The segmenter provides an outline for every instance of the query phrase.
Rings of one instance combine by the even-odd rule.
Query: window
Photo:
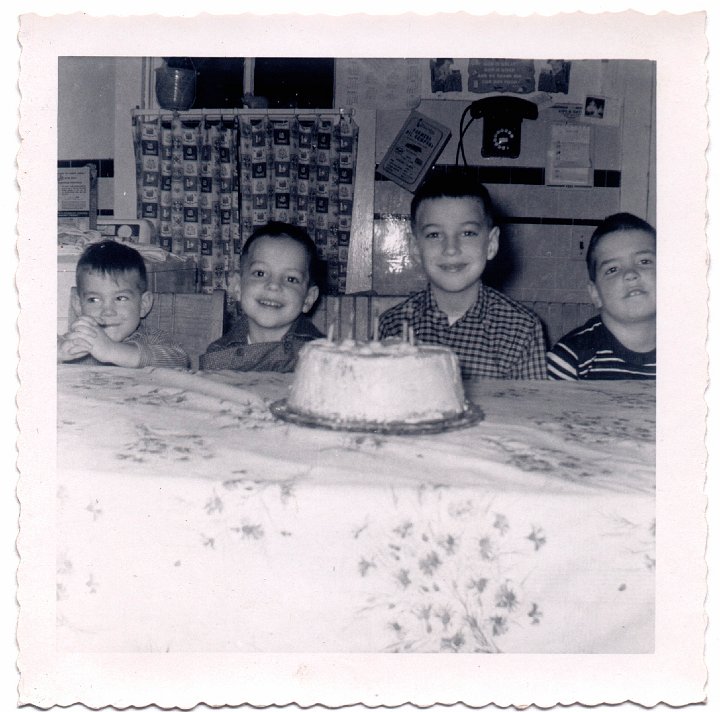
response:
[[[333,108],[334,72],[334,60],[322,58],[255,58],[254,86],[254,95],[268,97],[269,108]]]
[[[243,106],[243,94],[248,93],[268,99],[268,108],[333,108],[334,58],[264,58],[164,57],[168,67],[194,68],[197,75],[194,108],[235,108]]]

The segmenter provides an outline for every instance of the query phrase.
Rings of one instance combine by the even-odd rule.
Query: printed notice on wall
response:
[[[546,171],[546,185],[592,186],[591,147],[591,127],[586,125],[577,125],[555,124],[552,127],[550,148],[548,152]]]
[[[427,60],[344,58],[335,60],[335,107],[355,107],[383,109],[411,109],[417,106],[420,100],[422,70],[426,67]]]
[[[533,60],[495,59],[470,59],[468,66],[468,87],[469,91],[478,93],[499,92],[529,93],[535,91],[535,69]]]
[[[408,118],[383,159],[377,168],[378,172],[384,175],[411,192],[416,189],[447,143],[451,135],[450,129],[417,111],[413,111]]]

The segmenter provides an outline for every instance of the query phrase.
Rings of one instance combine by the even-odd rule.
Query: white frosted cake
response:
[[[307,343],[300,352],[287,404],[289,409],[303,416],[341,422],[386,423],[422,423],[461,416],[465,409],[465,400],[458,359],[452,350],[439,346],[382,341],[358,342],[347,340],[338,343],[322,339]]]

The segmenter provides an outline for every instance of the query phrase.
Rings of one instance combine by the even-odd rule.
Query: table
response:
[[[482,381],[467,385],[466,394],[481,406],[485,418],[470,428],[435,435],[393,436],[328,431],[287,424],[274,418],[267,405],[286,395],[291,376],[280,374],[198,373],[169,370],[78,366],[58,365],[57,644],[60,650],[90,652],[419,652],[622,653],[651,652],[654,646],[655,562],[655,385],[647,382],[568,383],[532,381]]]

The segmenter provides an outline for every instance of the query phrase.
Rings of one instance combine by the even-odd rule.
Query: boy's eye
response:
[[[477,231],[471,230],[466,230],[462,233],[464,237],[474,237],[478,235]]]
[[[429,232],[425,234],[425,238],[428,239],[435,239],[439,237],[440,236],[439,232],[433,231],[435,232]]]
[[[617,267],[609,267],[605,272],[606,275],[611,275],[616,273],[617,271]]]
[[[265,274],[264,270],[256,269],[251,272],[252,275],[260,278],[265,276]]]
[[[287,279],[288,283],[289,282],[293,284],[301,282],[300,281],[297,277],[293,276],[288,276]]]
[[[121,295],[116,298],[118,300],[116,301],[123,302],[128,301],[129,297],[128,297],[124,295]]]
[[[654,260],[651,258],[644,258],[640,260],[640,264],[645,265],[650,265],[654,264]]]

